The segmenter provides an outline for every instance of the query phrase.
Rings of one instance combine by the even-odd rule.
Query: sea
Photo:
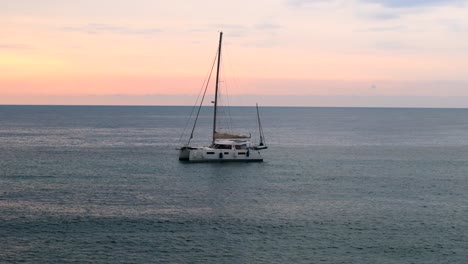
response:
[[[0,263],[357,263],[361,264],[412,263],[468,263],[468,109],[340,108],[260,107],[260,115],[268,149],[263,151],[264,163],[187,163],[179,161],[176,148],[186,144],[193,125],[188,118],[193,108],[180,106],[0,106]],[[227,116],[233,131],[251,131],[252,140],[258,140],[255,107],[231,107]],[[209,145],[212,127],[212,108],[206,107],[201,111],[191,144]]]

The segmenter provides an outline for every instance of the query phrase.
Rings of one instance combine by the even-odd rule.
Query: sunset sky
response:
[[[224,56],[225,82],[234,104],[243,105],[259,102],[264,105],[317,106],[397,106],[420,107],[468,107],[468,0],[276,0],[236,1],[202,0],[198,1],[118,0],[83,0],[79,1],[57,0],[0,0],[0,104],[69,104],[192,105],[208,72],[216,50],[219,30],[224,32]]]

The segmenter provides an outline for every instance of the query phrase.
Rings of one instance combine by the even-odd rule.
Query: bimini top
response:
[[[251,137],[246,135],[231,134],[227,133],[223,133],[215,132],[214,134],[214,138],[217,139],[246,139]]]
[[[251,143],[249,139],[245,138],[246,139],[219,139],[215,140],[215,144],[220,145],[250,145]]]

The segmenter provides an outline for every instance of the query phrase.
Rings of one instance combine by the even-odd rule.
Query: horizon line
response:
[[[468,109],[468,107],[429,107],[407,106],[292,106],[270,105],[265,105],[263,106],[259,105],[259,107],[278,108],[355,108],[378,109],[459,109],[461,110]],[[127,104],[129,105],[121,104],[0,104],[0,107],[5,106],[57,106],[72,107],[76,106],[83,107],[138,107],[195,107],[192,105],[145,105]],[[231,105],[223,107],[255,107],[255,105],[250,106],[248,105]],[[202,105],[202,107],[214,107],[212,106]]]

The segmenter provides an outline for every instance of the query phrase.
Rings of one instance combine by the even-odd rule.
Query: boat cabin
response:
[[[250,146],[251,145],[249,141],[245,140],[216,140],[215,143],[210,146],[210,148],[216,149],[237,150],[247,150]]]

